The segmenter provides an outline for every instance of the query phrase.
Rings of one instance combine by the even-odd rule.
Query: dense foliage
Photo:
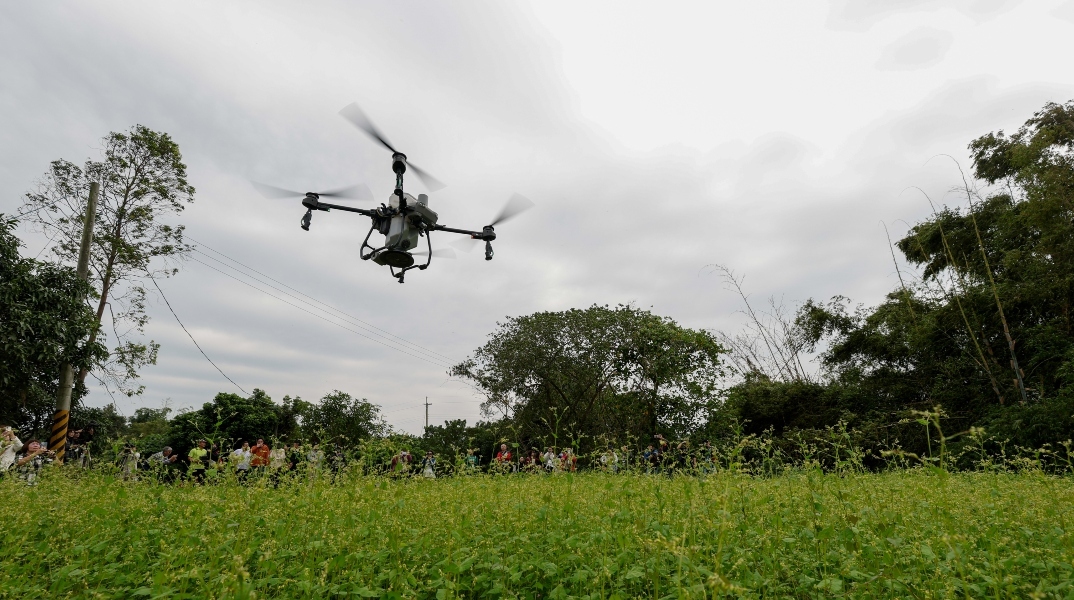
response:
[[[710,333],[683,328],[670,319],[630,306],[593,306],[587,309],[537,313],[508,319],[473,356],[452,368],[451,375],[471,380],[488,399],[484,411],[505,418],[516,431],[514,438],[533,445],[570,443],[572,439],[586,444],[601,438],[618,444],[630,439],[651,439],[656,434],[682,436],[694,429],[717,394],[722,370],[720,359],[722,348]]]
[[[748,420],[747,430],[807,431],[836,424],[840,419],[869,436],[875,448],[901,443],[920,453],[926,442],[912,423],[900,423],[909,410],[943,406],[952,433],[983,425],[997,440],[1035,448],[1074,436],[1074,332],[1071,311],[1074,300],[1074,103],[1047,105],[1014,134],[991,133],[970,143],[975,179],[961,190],[966,206],[939,208],[930,219],[915,225],[895,246],[919,273],[900,272],[901,285],[875,308],[854,308],[841,296],[827,303],[808,301],[793,324],[799,336],[820,352],[825,377],[822,382],[782,381],[755,375],[731,390],[718,418]]]
[[[22,244],[13,233],[17,221],[0,215],[0,424],[15,426],[28,435],[42,435],[48,428],[55,403],[61,364],[68,363],[81,368],[104,356],[105,348],[89,340],[97,325],[93,314],[83,301],[91,287],[77,278],[73,269],[22,257],[19,250]],[[75,400],[85,393],[83,387],[74,391]]]
[[[583,475],[448,478],[435,480],[348,477],[331,484],[328,477],[279,485],[166,486],[119,482],[99,475],[71,479],[55,474],[33,488],[0,480],[0,541],[0,594],[16,598],[96,597],[107,598],[573,598],[595,599],[753,597],[854,598],[1068,598],[1074,591],[1068,506],[1074,501],[1074,482],[1035,474],[971,473],[948,475],[912,470],[878,474],[823,474],[807,471],[766,479],[724,473],[705,478],[591,474]]]

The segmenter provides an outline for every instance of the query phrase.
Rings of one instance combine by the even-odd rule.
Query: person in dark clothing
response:
[[[298,441],[294,441],[288,450],[287,457],[287,463],[288,469],[292,476],[296,476],[304,470],[303,468],[307,458],[306,454],[302,450],[300,443]]]

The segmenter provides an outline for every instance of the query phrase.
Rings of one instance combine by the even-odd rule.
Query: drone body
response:
[[[438,224],[438,214],[429,207],[428,194],[411,195],[403,190],[404,175],[409,166],[432,192],[445,186],[417,166],[408,164],[406,155],[396,151],[376,129],[356,104],[351,104],[339,113],[392,152],[392,169],[396,176],[395,188],[388,201],[373,209],[364,209],[322,202],[321,197],[344,197],[362,200],[373,199],[367,186],[359,185],[323,193],[306,192],[301,203],[307,210],[301,221],[301,229],[308,231],[311,225],[313,210],[329,212],[333,209],[357,213],[371,218],[372,224],[362,243],[360,251],[361,258],[388,267],[395,278],[403,284],[405,272],[415,268],[425,270],[439,251],[434,252],[431,245],[431,232],[438,231],[467,235],[473,241],[485,241],[485,260],[492,260],[493,254],[491,243],[496,237],[494,226],[533,206],[532,202],[518,194],[513,195],[498,217],[479,231],[451,228]],[[302,194],[254,182],[255,187],[267,198],[280,198],[298,196]],[[374,231],[384,236],[384,244],[378,247],[368,244]],[[414,252],[421,244],[422,236],[427,250]],[[416,263],[415,256],[426,256],[425,263]]]

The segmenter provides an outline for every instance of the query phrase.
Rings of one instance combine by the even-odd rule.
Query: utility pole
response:
[[[56,459],[60,464],[64,460],[66,440],[74,379],[74,367],[70,364],[64,364],[60,371],[60,383],[57,395],[56,408],[52,421],[51,435],[49,441],[48,448],[56,453]],[[76,273],[78,278],[84,281],[88,281],[88,268],[99,188],[99,182],[92,182],[90,186],[90,193],[84,217],[84,225],[79,256]]]
[[[426,430],[428,429],[429,425],[429,408],[430,404],[428,401],[428,397],[426,397],[426,401],[424,405],[425,407],[425,426]]]

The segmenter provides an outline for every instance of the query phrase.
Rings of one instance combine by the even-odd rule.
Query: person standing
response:
[[[24,445],[21,453],[15,463],[20,478],[29,485],[36,485],[38,476],[42,468],[53,461],[54,453],[50,451],[43,445],[38,440],[34,439],[29,441]]]
[[[123,480],[131,480],[137,478],[138,462],[141,455],[137,450],[133,442],[127,442],[117,459]]]
[[[549,473],[556,471],[557,456],[552,447],[547,447],[545,452],[542,456],[545,470]]]
[[[15,464],[17,453],[23,448],[23,444],[18,438],[10,426],[3,426],[0,430],[0,476]]]
[[[435,479],[435,467],[436,461],[432,451],[427,451],[422,462],[422,471],[423,477],[430,479]]]
[[[209,458],[209,452],[206,447],[207,443],[205,439],[199,439],[195,448],[192,448],[188,454],[188,474],[198,483],[204,483],[207,465]]]
[[[475,453],[475,449],[467,449],[467,455],[464,460],[464,464],[467,472],[472,473],[478,471],[479,461],[479,457]]]
[[[497,467],[500,472],[509,472],[513,470],[513,466],[512,461],[513,457],[512,453],[505,443],[502,443],[495,457]]]
[[[271,448],[265,443],[263,439],[258,438],[255,445],[251,450],[252,455],[250,465],[253,471],[260,476],[263,475],[271,460]]]
[[[245,481],[251,466],[253,455],[249,443],[244,440],[240,446],[233,451],[230,458],[234,465],[237,476],[240,482]]]

